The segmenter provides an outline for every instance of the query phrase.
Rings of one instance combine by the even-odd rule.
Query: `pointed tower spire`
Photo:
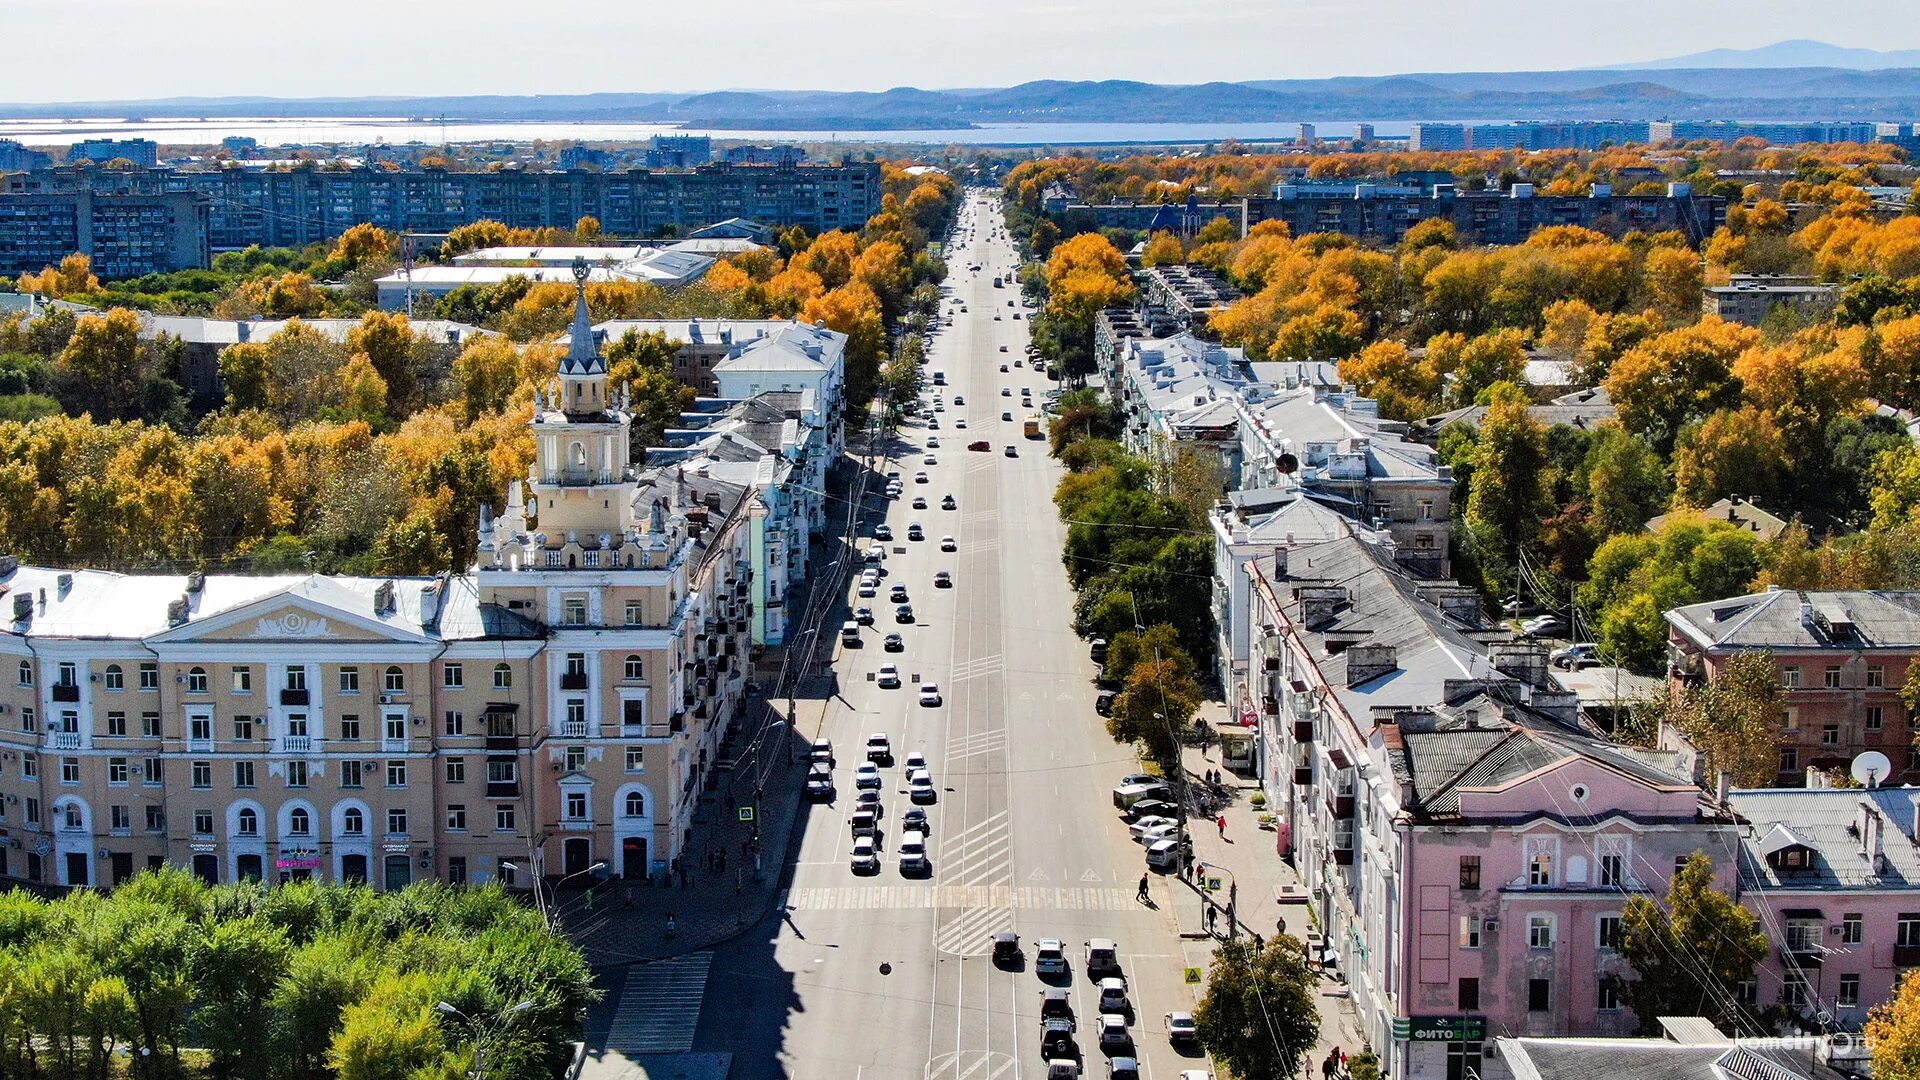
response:
[[[590,270],[585,258],[576,256],[572,268],[577,290],[576,308],[568,353],[560,367],[559,405],[568,415],[584,415],[602,413],[608,406],[607,391],[608,367],[598,348],[590,318],[586,294],[586,281]]]

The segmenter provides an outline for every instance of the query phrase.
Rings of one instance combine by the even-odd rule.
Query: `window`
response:
[[[495,805],[495,831],[512,833],[516,828],[514,807],[510,805]]]
[[[1858,973],[1840,974],[1836,1004],[1842,1007],[1857,1007],[1860,1003],[1860,991],[1861,977]]]
[[[1480,1010],[1480,995],[1479,978],[1464,977],[1458,980],[1457,1010],[1461,1012],[1473,1012]]]
[[[128,806],[119,804],[110,805],[110,829],[117,832],[124,832],[131,831],[131,814]]]
[[[23,780],[33,780],[38,778],[38,758],[36,753],[23,753],[21,757],[21,772]]]
[[[1790,665],[1781,667],[1780,674],[1781,687],[1788,689],[1798,689],[1801,684],[1801,669],[1796,665]]]
[[[165,816],[164,811],[160,806],[148,805],[145,809],[145,829],[150,832],[159,832],[165,830]]]
[[[586,792],[576,791],[567,791],[565,795],[565,816],[570,820],[578,821],[588,819],[588,798]]]
[[[562,601],[562,616],[561,621],[563,625],[577,626],[587,624],[588,610],[587,598],[583,595],[566,595]]]
[[[565,674],[571,676],[585,676],[587,672],[585,653],[567,653],[565,663]]]
[[[287,734],[291,736],[302,737],[309,735],[307,714],[303,713],[290,713],[286,720]]]
[[[312,822],[310,813],[305,808],[295,807],[288,812],[288,834],[295,836],[310,836],[312,832]]]
[[[1841,927],[1841,945],[1858,945],[1863,943],[1863,916],[1859,913],[1847,913],[1842,916]]]
[[[1810,953],[1819,951],[1822,943],[1822,922],[1816,919],[1790,919],[1784,925],[1784,944],[1788,950],[1797,953]]]
[[[1530,949],[1543,950],[1553,948],[1554,922],[1553,916],[1546,914],[1535,914],[1528,917],[1528,944]]]
[[[1605,853],[1600,856],[1600,886],[1610,888],[1621,888],[1625,882],[1624,857],[1617,853]]]
[[[1784,979],[1782,989],[1782,1003],[1793,1008],[1802,1008],[1807,1005],[1811,995],[1804,974],[1797,971],[1789,971]]]
[[[251,761],[235,761],[234,766],[234,787],[244,789],[250,789],[255,787],[255,763]]]
[[[107,765],[108,783],[113,786],[125,786],[129,783],[130,773],[127,759],[123,757],[109,757]]]
[[[405,835],[408,831],[408,819],[406,809],[397,807],[387,809],[387,833],[395,835]]]
[[[448,860],[447,883],[452,886],[463,886],[467,884],[467,862],[465,856],[450,856]]]
[[[405,673],[399,666],[389,666],[385,671],[383,677],[383,687],[386,692],[393,693],[405,693]]]
[[[486,733],[489,738],[512,738],[516,736],[514,714],[504,711],[492,711],[485,714],[486,726]]]
[[[304,761],[288,761],[286,765],[286,787],[291,788],[308,788],[308,763]]]
[[[1839,688],[1841,684],[1841,667],[1837,665],[1827,665],[1823,671],[1823,688]]]
[[[60,782],[67,785],[78,784],[80,780],[80,763],[78,757],[61,757],[60,762]]]
[[[1533,1012],[1546,1012],[1551,1010],[1551,981],[1544,979],[1529,979],[1528,984],[1528,1011]]]
[[[234,738],[238,741],[251,741],[254,736],[254,721],[251,716],[241,715],[236,715],[233,719]]]
[[[159,687],[159,670],[157,662],[142,662],[138,668],[139,689],[143,691],[157,691]]]
[[[1796,772],[1798,768],[1797,750],[1793,748],[1785,748],[1780,751],[1779,758],[1779,772],[1784,773]]]
[[[1896,944],[1900,946],[1909,946],[1920,945],[1920,913],[1901,913],[1898,917],[1896,925]]]
[[[1624,933],[1623,918],[1619,915],[1601,915],[1597,921],[1597,946],[1602,949],[1618,951],[1623,941]]]
[[[1782,719],[1784,728],[1789,731],[1798,730],[1799,711],[1797,707],[1789,707],[1783,710]]]
[[[142,738],[157,738],[161,736],[161,729],[160,714],[156,711],[143,711],[141,719]]]
[[[341,831],[343,835],[356,836],[365,835],[365,821],[361,809],[350,807],[343,811],[341,821]]]
[[[404,788],[407,783],[407,763],[403,760],[389,760],[386,765],[386,786],[390,788]]]
[[[1461,948],[1470,949],[1477,949],[1481,947],[1481,940],[1483,925],[1481,917],[1462,915],[1460,921],[1459,944]]]
[[[1551,886],[1553,882],[1553,857],[1550,851],[1536,851],[1529,860],[1529,885],[1536,887]]]
[[[308,687],[306,666],[291,666],[285,670],[283,678],[283,685],[285,689],[295,691],[305,691]]]
[[[259,824],[257,812],[250,808],[243,808],[236,814],[236,835],[250,837],[259,835]]]
[[[1865,731],[1874,732],[1882,730],[1883,724],[1883,708],[1879,706],[1868,706],[1865,710]]]
[[[357,714],[342,714],[340,721],[340,735],[343,740],[352,741],[358,741],[361,737],[361,728],[360,719]]]
[[[586,764],[586,748],[582,746],[569,746],[565,749],[563,771],[570,773],[584,771]]]
[[[156,757],[143,758],[143,783],[148,786],[161,786],[163,782],[163,759]]]
[[[64,687],[72,687],[77,685],[77,664],[70,661],[63,661],[58,664],[57,685]]]
[[[34,683],[34,672],[31,662],[23,660],[17,666],[17,684],[21,687],[32,687]]]
[[[31,827],[39,825],[41,821],[40,802],[38,798],[30,796],[25,799],[25,820],[27,825]]]
[[[344,789],[357,789],[363,787],[364,783],[363,775],[364,763],[358,760],[345,760],[340,763],[340,787]]]
[[[1821,740],[1822,744],[1828,746],[1837,746],[1840,741],[1838,724],[1825,724],[1822,729]]]
[[[464,805],[458,804],[449,804],[446,809],[446,828],[450,831],[464,831],[466,827],[466,809]]]
[[[463,784],[465,779],[465,757],[455,757],[445,758],[445,783],[450,784]]]
[[[514,783],[516,779],[516,761],[511,758],[489,758],[487,762],[487,779],[490,784],[507,784]]]
[[[111,737],[125,737],[128,733],[126,715],[125,711],[109,711],[106,718],[106,734]]]
[[[1596,1008],[1600,1011],[1616,1011],[1621,1008],[1618,985],[1613,976],[1603,974],[1598,977],[1596,1000]]]
[[[565,720],[570,725],[584,725],[586,721],[585,699],[568,699],[565,705]]]
[[[512,670],[509,664],[501,663],[495,665],[493,671],[493,686],[497,689],[509,689],[513,686]]]
[[[212,785],[212,763],[208,761],[193,761],[190,767],[190,780],[192,788],[201,790],[210,789]]]
[[[636,654],[630,654],[625,657],[623,668],[623,678],[629,681],[640,681],[644,679],[644,665],[641,657]]]
[[[459,663],[448,663],[443,668],[443,686],[448,689],[459,689],[464,687],[464,680],[463,665]]]
[[[643,748],[630,746],[625,749],[625,772],[630,773],[639,773],[644,772],[644,753]]]
[[[211,716],[190,716],[188,723],[190,740],[197,742],[211,742],[213,738],[212,732],[213,722]]]
[[[213,814],[211,810],[203,809],[198,809],[193,812],[193,832],[198,835],[210,835],[214,832]]]
[[[624,816],[631,818],[645,817],[645,797],[643,793],[637,791],[627,792],[623,802],[623,810]]]
[[[1679,855],[1674,858],[1673,867],[1673,875],[1678,876],[1689,864],[1691,860],[1691,855]]]
[[[110,664],[104,669],[103,682],[104,688],[109,691],[124,691],[124,672],[121,666],[117,664]]]
[[[447,710],[443,716],[443,732],[446,737],[458,737],[464,735],[464,718],[462,713],[456,710]]]
[[[359,678],[359,671],[357,667],[349,666],[340,669],[338,676],[338,689],[341,694],[356,694],[360,693]]]
[[[407,716],[403,714],[391,714],[385,717],[385,740],[389,742],[405,743],[407,739]]]
[[[252,688],[252,675],[251,668],[246,666],[233,666],[231,670],[231,688],[234,693],[250,693]]]
[[[22,706],[20,710],[21,730],[30,733],[37,733],[35,709],[29,706]]]
[[[1885,668],[1881,665],[1868,665],[1865,670],[1865,685],[1869,688],[1883,688],[1885,684]]]
[[[1752,1008],[1756,1006],[1758,1001],[1758,985],[1757,980],[1741,980],[1735,984],[1735,995],[1738,1003],[1745,1007]]]
[[[188,670],[186,686],[189,693],[208,693],[208,676],[206,671],[198,666]]]
[[[626,600],[624,606],[624,622],[629,626],[644,625],[644,608],[642,602],[638,600]]]

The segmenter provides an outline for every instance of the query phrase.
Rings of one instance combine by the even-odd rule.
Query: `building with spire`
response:
[[[583,272],[577,274],[576,334],[555,380],[540,390],[532,422],[538,452],[525,480],[509,485],[503,511],[482,508],[476,564],[469,573],[409,578],[132,574],[28,567],[0,559],[0,878],[63,886],[112,885],[147,867],[176,863],[211,881],[359,880],[387,890],[424,878],[519,887],[596,873],[638,881],[664,875],[687,847],[693,805],[709,783],[724,734],[742,711],[749,660],[753,570],[746,489],[677,468],[635,469],[626,388],[614,386],[587,322]]]

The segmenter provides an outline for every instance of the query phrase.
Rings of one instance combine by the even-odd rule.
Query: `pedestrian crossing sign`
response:
[[[1224,886],[1224,878],[1216,875],[1210,875],[1205,878],[1205,888],[1210,892],[1218,892],[1222,890]]]
[[[749,822],[754,821],[755,811],[753,806],[739,806],[737,814],[738,820],[744,822]]]
[[[1184,982],[1191,985],[1199,985],[1203,980],[1203,969],[1199,967],[1186,967],[1184,970]]]

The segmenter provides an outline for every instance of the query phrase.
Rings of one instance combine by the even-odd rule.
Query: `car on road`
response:
[[[1166,1031],[1170,1043],[1175,1046],[1186,1046],[1197,1045],[1198,1040],[1197,1029],[1191,1012],[1176,1011],[1165,1014]]]
[[[1007,457],[1018,457],[1017,447],[1012,444],[1005,445],[1004,455]]]
[[[950,493],[943,496],[941,506],[944,511],[952,511],[957,509],[957,499]]]
[[[878,580],[863,577],[857,589],[857,596],[863,599],[876,597],[878,592]]]
[[[907,536],[907,540],[916,542],[924,540],[924,532],[922,526],[916,522],[909,525]]]
[[[1080,1065],[1077,1060],[1060,1058],[1046,1059],[1046,1070],[1045,1080],[1080,1080],[1082,1073]]]
[[[956,429],[966,429],[967,425],[965,418],[959,418],[954,421],[954,425]]]
[[[1017,311],[1010,317],[1014,320],[1017,321],[1021,319],[1021,313]]]
[[[812,763],[823,763],[831,767],[836,763],[831,741],[826,739],[817,739],[811,745],[808,760]]]
[[[1002,363],[999,368],[1000,372],[1005,373],[1009,371],[1009,365]]]
[[[957,542],[954,537],[949,535],[941,537],[940,546],[942,552],[957,552]]]
[[[883,689],[895,689],[900,687],[901,679],[896,665],[887,662],[881,666],[876,675],[876,680],[879,687]]]
[[[855,773],[856,789],[878,788],[882,782],[878,767],[873,761],[860,763],[856,768]]]
[[[999,351],[1004,353],[1008,351],[1008,347],[1004,344],[1003,344],[998,347]]]
[[[986,440],[975,440],[968,445],[968,450],[975,452],[983,452],[990,451],[990,442]]]
[[[904,584],[894,584],[890,591],[890,602],[897,604],[903,604],[909,602],[908,590]]]
[[[938,417],[929,417],[926,426],[929,430],[939,430],[940,426]]]
[[[873,533],[873,539],[883,542],[890,542],[893,538],[893,533],[890,526],[886,523],[882,522],[874,526]]]
[[[881,791],[876,788],[857,789],[854,810],[870,810],[877,820],[884,819],[885,814],[884,807],[881,801]]]
[[[915,615],[909,603],[899,603],[895,609],[895,621],[900,624],[911,624],[915,622]]]
[[[903,835],[899,845],[898,854],[900,871],[903,876],[923,874],[930,872],[930,864],[927,857],[925,837],[921,834],[908,832]]]
[[[910,774],[917,770],[924,770],[928,767],[925,755],[922,751],[912,751],[907,754],[903,767]]]
[[[1099,1010],[1102,1014],[1115,1014],[1130,1015],[1133,1009],[1127,995],[1127,985],[1123,978],[1109,976],[1101,979],[1098,984]]]
[[[1135,803],[1122,814],[1123,819],[1131,823],[1147,817],[1157,817],[1169,820],[1177,820],[1179,812],[1178,806],[1172,802],[1152,799],[1146,799]]]
[[[878,873],[880,867],[876,846],[871,835],[856,836],[851,855],[851,868],[855,873],[862,874]]]
[[[1111,716],[1112,707],[1117,697],[1117,692],[1110,690],[1102,690],[1096,695],[1095,710],[1098,715],[1105,716]]]
[[[1058,939],[1044,938],[1036,941],[1035,970],[1038,975],[1043,976],[1068,974],[1070,969],[1064,950],[1064,944]]]
[[[863,644],[860,635],[860,624],[849,619],[843,625],[841,632],[841,640],[844,647],[859,647]]]
[[[1566,632],[1566,624],[1558,617],[1550,614],[1537,616],[1521,624],[1521,633],[1528,638],[1547,638],[1563,636]]]
[[[912,501],[911,508],[915,510],[924,510],[928,509],[928,504],[925,496],[916,496]]]
[[[1121,1055],[1110,1058],[1108,1062],[1109,1074],[1109,1080],[1140,1080],[1141,1075],[1138,1060],[1131,1056]]]
[[[963,406],[966,404],[964,395],[956,395],[954,399],[954,404],[957,406]],[[935,445],[934,443],[930,442],[929,445]]]
[[[948,571],[942,570],[935,573],[933,584],[937,588],[951,588],[953,584],[951,573]]]
[[[904,650],[904,641],[901,634],[895,632],[887,634],[883,640],[883,649],[887,652],[900,652]]]
[[[937,465],[937,456],[930,453],[923,456],[923,464],[931,466],[933,465]]]
[[[870,626],[874,624],[875,618],[871,607],[862,606],[855,609],[854,615],[855,621],[864,626]]]
[[[1125,1016],[1117,1013],[1102,1013],[1099,1018],[1099,1031],[1098,1042],[1101,1049],[1112,1054],[1132,1048],[1132,1037],[1128,1030]]]
[[[1001,931],[994,934],[990,958],[995,965],[1018,963],[1022,957],[1018,934],[1010,931]]]
[[[937,794],[931,775],[926,769],[920,769],[909,774],[908,781],[910,800],[915,803],[928,803],[936,800]]]
[[[891,761],[893,755],[889,737],[884,733],[874,733],[869,736],[866,745],[866,757],[869,762],[877,763]]]
[[[938,448],[940,444],[938,437],[929,437],[926,445],[930,448]]]
[[[901,824],[903,831],[913,831],[925,834],[930,833],[929,819],[926,811],[923,807],[913,806],[903,816]]]
[[[1113,939],[1093,938],[1085,942],[1085,965],[1089,977],[1103,978],[1109,976],[1119,976],[1121,972],[1117,944]]]
[[[1554,666],[1571,671],[1590,666],[1597,666],[1601,663],[1597,643],[1582,642],[1552,652],[1549,660]]]
[[[923,471],[915,473],[915,484],[926,484],[930,482],[928,474]]]
[[[921,683],[919,697],[919,704],[924,707],[938,707],[944,702],[937,684],[931,683]]]
[[[887,499],[896,499],[900,497],[903,492],[903,488],[899,482],[895,481],[888,484],[885,489],[884,494]]]
[[[1004,422],[1010,422],[1012,418],[1010,411],[1003,411],[1001,414],[1001,420]]]
[[[1073,1044],[1074,1024],[1070,1018],[1043,1017],[1041,1023],[1041,1052],[1043,1059],[1048,1060],[1050,1071],[1053,1064],[1062,1062],[1073,1064],[1076,1071],[1068,1075],[1078,1076],[1077,1068],[1078,1048]]]
[[[1007,397],[1012,397],[1012,392],[1011,387],[1003,386],[1000,392],[1000,396]]]
[[[823,762],[814,762],[810,767],[806,782],[806,794],[812,799],[831,799],[835,793],[831,765]]]
[[[1147,833],[1164,826],[1178,826],[1177,818],[1169,816],[1149,815],[1139,817],[1129,825],[1130,835],[1137,842],[1142,842]],[[1156,837],[1157,840],[1165,837]]]
[[[1159,841],[1148,848],[1146,855],[1147,866],[1154,871],[1168,872],[1177,868],[1184,853],[1183,845],[1175,840],[1168,839]]]
[[[1010,298],[1007,302],[1007,307],[1016,307],[1016,301]]]
[[[1071,1003],[1071,991],[1062,987],[1051,987],[1041,991],[1041,999],[1040,1015],[1042,1019],[1064,1018],[1070,1021],[1074,1020],[1074,1012]]]

